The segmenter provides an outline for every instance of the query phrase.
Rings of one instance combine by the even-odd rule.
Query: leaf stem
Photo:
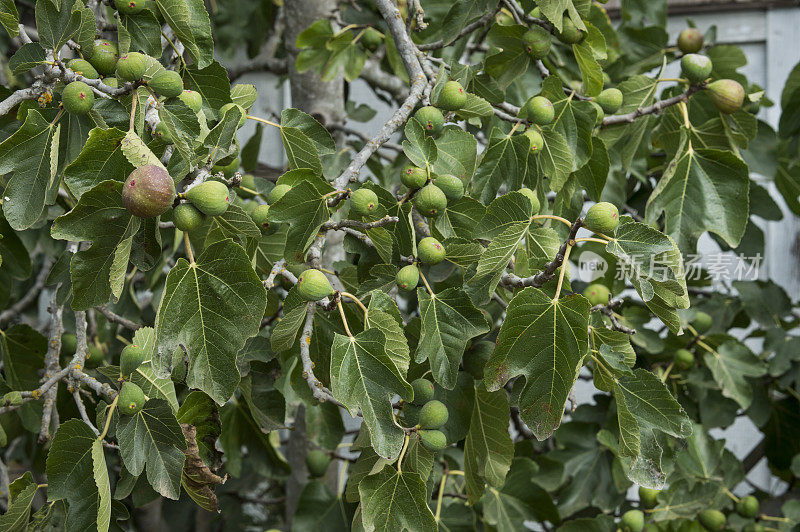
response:
[[[674,361],[672,361],[668,366],[665,371],[661,378],[662,382],[666,382],[667,379],[670,373],[674,366]]]
[[[723,488],[725,493],[736,503],[740,503],[740,499],[728,489],[727,488]]]
[[[349,328],[347,320],[342,306],[341,299],[337,299],[337,304],[344,327],[347,334],[349,338],[354,338]]]
[[[132,103],[131,114],[129,124],[129,130],[132,131],[134,130],[135,114],[138,98],[138,94],[136,90],[131,93],[132,97]]]
[[[117,394],[111,404],[108,408],[106,412],[106,419],[103,430],[98,439],[102,442],[108,432],[113,412],[117,406],[119,398],[119,394]]]
[[[420,277],[422,280],[425,286],[428,291],[432,296],[435,295],[427,280],[421,270],[420,272]]]
[[[590,237],[581,237],[583,238],[579,238],[575,239],[575,242],[593,242],[603,244],[608,244],[609,241],[601,239]]]
[[[358,297],[350,293],[346,292],[341,292],[341,297],[346,297],[354,302],[362,309],[364,313],[365,323],[365,328],[369,328],[368,321],[368,309],[361,301]]]
[[[188,233],[184,232],[184,242],[188,258],[190,262],[190,264],[194,265],[195,261],[188,234]]]
[[[556,215],[538,214],[540,215],[535,215],[531,217],[531,221],[542,219],[551,219],[559,221],[565,224],[569,227],[571,227],[573,222],[570,222],[564,218]]]
[[[398,474],[402,474],[402,461],[407,450],[409,441],[409,437],[407,433],[404,438],[404,443],[397,461],[397,466]]]
[[[444,491],[446,483],[448,476],[448,471],[443,472],[443,473],[439,488],[435,516],[435,520],[438,522],[440,518],[442,504]]]
[[[558,300],[561,290],[566,269],[567,268],[568,260],[573,243],[572,242],[567,245],[563,260],[554,298],[553,299],[554,304]]]
[[[759,514],[759,519],[778,522],[785,522],[787,523],[792,521],[788,518],[784,517],[778,517],[772,516],[765,514],[761,514],[760,516]]]
[[[253,120],[281,129],[282,126],[279,124],[262,118],[247,114],[246,117],[248,119]]]

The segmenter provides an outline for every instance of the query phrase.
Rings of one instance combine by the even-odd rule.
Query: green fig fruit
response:
[[[119,58],[116,67],[116,77],[121,80],[133,82],[141,80],[147,67],[147,63],[145,55],[137,52],[129,52]]]
[[[121,414],[129,416],[137,414],[143,408],[145,401],[145,397],[144,393],[140,387],[132,382],[126,381],[122,385],[118,398],[118,405]]]
[[[370,216],[379,208],[379,201],[375,192],[368,188],[360,188],[352,193],[350,197],[350,207],[352,212],[357,216]]]
[[[465,90],[459,82],[451,80],[445,83],[438,97],[436,104],[437,107],[448,111],[455,111],[463,108],[466,103],[467,95]]]
[[[172,136],[168,130],[165,122],[161,121],[156,125],[153,131],[153,136],[161,140],[166,144],[173,144],[174,140]]]
[[[219,114],[221,120],[228,110],[234,108],[238,108],[242,114],[238,124],[238,128],[240,128],[245,124],[247,117],[247,113],[245,109],[241,106],[237,104],[231,103],[227,103],[220,107]]]
[[[325,451],[315,449],[309,451],[306,455],[306,463],[310,476],[314,478],[319,478],[325,475],[331,460],[330,456]]]
[[[99,39],[94,42],[92,55],[89,60],[90,63],[98,73],[106,76],[114,73],[115,71],[119,55],[116,43],[103,39]]]
[[[190,203],[186,202],[180,204],[173,209],[173,223],[178,230],[185,232],[190,232],[195,230],[203,223],[204,217],[203,213],[198,210],[195,206]]]
[[[92,64],[88,60],[77,58],[69,61],[66,66],[71,70],[77,74],[89,79],[99,79],[99,74]]]
[[[610,290],[604,285],[597,283],[589,285],[584,291],[583,294],[589,301],[592,306],[597,305],[603,305],[608,304],[609,300]]]
[[[436,217],[444,211],[447,205],[447,198],[443,191],[437,186],[433,184],[429,184],[420,189],[414,199],[415,206],[420,213],[427,217]]]
[[[583,221],[583,226],[595,233],[599,233],[607,235],[612,235],[614,231],[619,224],[619,215],[617,207],[610,203],[606,202],[599,202],[592,206],[588,211]]]
[[[403,419],[406,427],[413,427],[417,425],[419,420],[419,414],[422,407],[415,404],[405,403],[402,408]]]
[[[746,518],[753,518],[757,516],[759,512],[759,502],[757,498],[753,496],[747,496],[740,499],[736,504],[736,510],[739,515]]]
[[[64,88],[62,95],[62,103],[65,110],[71,114],[78,115],[82,115],[88,113],[91,109],[94,103],[95,98],[91,89],[86,83],[79,81],[73,81]]]
[[[562,42],[566,44],[575,44],[579,43],[584,39],[586,34],[576,26],[572,20],[568,16],[564,16],[562,23],[562,30],[556,32],[556,37]]]
[[[516,24],[516,22],[511,14],[505,9],[502,9],[495,17],[495,21],[498,25],[503,26],[511,26]]]
[[[230,179],[238,171],[240,164],[239,158],[235,158],[227,164],[223,165],[217,164],[212,167],[212,173],[217,174],[222,173],[225,179]]]
[[[441,402],[434,399],[425,403],[420,412],[419,422],[418,424],[421,429],[438,429],[445,425],[445,424],[449,418],[449,413],[447,407]]]
[[[422,188],[427,183],[428,175],[426,170],[412,165],[406,165],[401,172],[401,182],[410,189],[415,189]]]
[[[264,204],[260,204],[255,207],[252,212],[251,217],[256,224],[261,228],[262,233],[266,234],[270,231],[271,227],[271,221],[269,215],[269,205]]]
[[[230,201],[230,196],[228,188],[225,184],[218,181],[209,180],[201,183],[188,190],[185,194],[186,199],[190,202],[200,211],[204,214],[211,216],[219,216],[227,211]]]
[[[699,310],[695,315],[695,316],[691,323],[692,326],[698,334],[703,334],[709,330],[712,327],[713,323],[712,317],[708,314]]]
[[[399,270],[396,276],[396,282],[399,288],[406,291],[411,291],[415,290],[419,282],[419,271],[416,265],[411,264],[404,267]]]
[[[455,201],[462,198],[464,194],[464,185],[461,179],[455,176],[448,174],[442,174],[434,177],[433,184],[436,186],[443,192],[448,201]]]
[[[300,296],[309,301],[318,301],[333,294],[334,290],[324,273],[316,269],[311,268],[306,270],[298,277],[297,290]]]
[[[179,73],[173,70],[163,69],[156,73],[146,84],[156,93],[168,98],[173,97],[177,97],[183,93],[183,81]]]
[[[172,205],[175,197],[175,188],[173,179],[162,166],[152,165],[146,165],[135,169],[128,177],[123,185],[122,198],[125,208],[133,215],[142,218],[152,218],[160,215],[167,211]]]
[[[531,189],[527,188],[522,188],[517,192],[519,192],[527,197],[531,203],[532,209],[532,214],[537,214],[540,210],[540,202],[536,193],[536,192]]]
[[[377,49],[384,41],[384,37],[382,33],[371,27],[367,27],[363,34],[362,33],[361,42],[367,50],[373,51]]]
[[[661,532],[661,530],[656,524],[652,523],[645,523],[643,530],[643,532]]]
[[[23,398],[20,391],[16,390],[7,392],[3,396],[0,405],[5,406],[18,406],[23,404]]]
[[[434,393],[434,386],[432,382],[424,378],[418,378],[411,382],[411,385],[414,391],[414,399],[411,403],[418,405],[425,405],[433,399]]]
[[[596,103],[596,101],[590,101],[596,111],[596,115],[595,124],[597,126],[601,126],[602,122],[605,117],[605,112],[601,106]]]
[[[639,497],[641,506],[648,509],[653,508],[658,504],[657,498],[660,491],[658,490],[640,486],[638,490]]]
[[[147,6],[147,0],[116,0],[115,4],[117,11],[125,15],[133,15],[139,13],[144,10]]]
[[[529,139],[530,143],[530,152],[534,154],[538,154],[544,146],[544,141],[542,136],[539,131],[533,128],[528,128],[523,134]]]
[[[542,96],[535,96],[526,103],[527,116],[530,121],[540,126],[547,125],[553,121],[555,114],[553,106],[549,99]]]
[[[77,340],[75,335],[71,333],[63,333],[61,337],[61,345],[60,354],[63,356],[70,357],[74,356],[77,349]]]
[[[707,88],[709,96],[712,102],[719,111],[726,114],[731,114],[741,109],[744,100],[745,94],[744,88],[737,81],[729,79],[719,79],[708,84]]]
[[[701,50],[704,43],[704,39],[702,34],[697,28],[686,28],[680,32],[677,40],[679,48],[683,54],[695,53]]]
[[[683,76],[687,78],[692,85],[705,81],[710,75],[713,69],[713,65],[711,60],[707,56],[693,53],[683,55],[681,62],[681,69]]]
[[[622,515],[619,526],[623,532],[642,532],[644,525],[644,515],[642,511],[638,510],[629,510]]]
[[[291,186],[286,184],[278,184],[272,189],[268,195],[267,202],[270,206],[274,204],[282,198],[291,188]]]
[[[426,449],[432,452],[438,452],[444,450],[447,446],[446,436],[440,430],[419,430],[418,433],[422,446]]]
[[[523,35],[522,40],[526,51],[531,58],[538,60],[542,59],[547,56],[550,51],[551,45],[551,34],[543,28],[538,26],[534,26]]]
[[[766,532],[766,528],[762,525],[759,523],[749,523],[744,526],[743,531],[744,532]]]
[[[120,372],[123,376],[132,374],[144,361],[145,355],[144,349],[142,347],[135,344],[126,345],[123,349],[120,355]]]
[[[103,78],[102,82],[109,87],[115,88],[119,88],[119,81],[114,77],[105,77],[107,78]]]
[[[604,90],[595,98],[595,102],[599,105],[606,114],[614,114],[621,108],[623,101],[623,94],[618,88],[609,88]]]
[[[446,255],[446,250],[439,241],[432,237],[425,237],[419,242],[417,250],[419,259],[423,265],[435,265],[443,261]]]
[[[495,343],[483,340],[474,343],[470,348],[465,351],[462,361],[463,369],[471,375],[475,380],[483,380],[485,366],[495,347]]]
[[[203,102],[201,94],[195,91],[184,89],[177,97],[187,105],[191,109],[195,112],[199,112],[202,108],[202,104]]]
[[[437,135],[442,131],[445,122],[443,114],[438,108],[431,106],[424,106],[415,113],[414,117],[423,127],[427,133],[433,136]]]
[[[726,518],[725,514],[718,510],[714,509],[704,509],[699,512],[698,519],[703,527],[712,532],[716,532],[722,530],[726,524]]]
[[[95,344],[91,343],[88,346],[88,352],[85,359],[85,366],[92,368],[100,366],[104,362],[105,358],[105,354],[104,350]]]
[[[674,352],[673,360],[675,367],[679,370],[683,371],[687,370],[691,368],[695,365],[695,358],[693,354],[686,349],[679,349]]]

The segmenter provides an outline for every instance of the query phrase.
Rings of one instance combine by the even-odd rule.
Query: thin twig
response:
[[[705,88],[705,84],[691,86],[683,93],[665,100],[661,100],[649,106],[638,108],[632,112],[620,115],[614,115],[605,117],[602,122],[602,126],[606,126],[624,123],[632,123],[638,118],[650,114],[657,113],[668,107],[679,103],[688,101],[689,97],[693,94]]]
[[[52,264],[52,259],[48,256],[44,261],[40,270],[32,287],[28,289],[27,293],[17,301],[14,305],[0,313],[0,325],[19,315],[21,311],[27,308],[39,295],[44,286]]]
[[[582,225],[582,221],[579,217],[572,225],[567,239],[560,247],[554,259],[546,264],[543,270],[530,277],[522,278],[512,273],[504,273],[501,278],[500,283],[507,287],[516,288],[521,288],[531,286],[540,288],[545,284],[555,278],[555,273],[562,264],[563,264],[567,249],[570,244],[575,238],[575,236]]]
[[[109,309],[104,305],[96,307],[99,312],[105,316],[109,321],[116,323],[127,329],[134,331],[144,326],[143,325],[132,321],[115,313]]]

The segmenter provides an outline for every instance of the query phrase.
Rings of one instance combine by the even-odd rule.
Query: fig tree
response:
[[[424,106],[415,113],[414,117],[423,127],[428,134],[435,136],[441,132],[444,126],[445,121],[442,113],[438,108],[431,106]]]
[[[231,103],[227,103],[220,107],[219,113],[220,119],[225,115],[228,110],[234,108],[238,108],[242,114],[238,124],[238,128],[242,127],[246,121],[247,114],[245,109],[241,106],[237,104]]]
[[[589,301],[592,306],[597,305],[603,305],[608,304],[609,300],[610,290],[604,285],[597,283],[589,285],[584,291],[583,294]]]
[[[415,206],[420,213],[427,217],[436,217],[444,211],[447,205],[447,198],[443,191],[437,186],[433,184],[428,184],[421,189],[414,198]]]
[[[583,225],[589,230],[595,233],[600,233],[608,235],[613,234],[613,232],[619,224],[619,215],[617,207],[608,202],[599,202],[592,206],[588,211],[583,221]]]
[[[697,28],[686,28],[680,32],[677,40],[679,48],[683,54],[695,53],[701,50],[703,46],[704,40],[702,33]]]
[[[425,405],[434,398],[434,385],[428,380],[424,378],[419,378],[411,382],[411,385],[414,391],[414,400],[411,402],[416,405]]]
[[[79,81],[73,81],[64,88],[62,95],[62,103],[65,110],[71,114],[78,115],[82,115],[88,113],[91,109],[94,103],[94,95],[91,89],[86,83]]]
[[[657,499],[659,492],[661,491],[653,489],[640,486],[638,489],[639,496],[642,507],[647,508],[652,508],[656,506],[658,502]]]
[[[422,446],[426,449],[432,452],[438,452],[444,450],[447,446],[446,436],[440,430],[419,430],[418,433]]]
[[[198,210],[195,206],[190,203],[186,202],[180,204],[173,209],[173,223],[178,230],[185,232],[190,232],[196,229],[202,224],[204,217],[203,213]]]
[[[533,128],[528,128],[523,134],[529,139],[530,143],[530,152],[534,154],[539,153],[544,146],[544,141],[542,136],[539,131]]]
[[[432,183],[441,190],[449,201],[455,201],[462,198],[464,194],[464,186],[462,181],[458,177],[448,174],[442,174],[435,177]]]
[[[451,80],[445,83],[438,97],[436,104],[437,107],[448,111],[455,111],[461,109],[466,104],[467,96],[466,92],[459,82]]]
[[[318,301],[333,294],[334,290],[324,273],[316,269],[311,268],[306,270],[298,277],[297,288],[299,295],[309,301]]]
[[[744,88],[737,81],[729,79],[720,79],[712,82],[708,84],[707,88],[709,96],[712,102],[719,111],[726,114],[731,114],[741,109],[744,100],[745,94]]]
[[[683,55],[681,62],[681,69],[683,76],[687,78],[692,85],[705,81],[710,75],[713,69],[713,65],[711,60],[707,56],[693,53]]]
[[[422,188],[426,184],[428,177],[426,170],[412,165],[406,165],[401,172],[401,182],[410,189],[415,189]]]
[[[540,126],[546,125],[552,122],[554,118],[554,109],[550,100],[542,96],[535,96],[526,103],[527,116],[530,121]]]
[[[449,417],[449,413],[447,407],[441,402],[434,399],[425,403],[420,412],[419,421],[418,426],[423,429],[439,429],[446,423]]]
[[[396,276],[396,282],[399,288],[406,291],[413,291],[417,286],[419,282],[419,271],[416,265],[411,264],[404,267],[399,270]]]
[[[145,353],[142,347],[135,344],[131,344],[122,349],[120,356],[120,372],[123,376],[132,374],[144,361]]]
[[[374,191],[368,188],[360,188],[353,192],[350,197],[350,207],[354,214],[358,216],[369,216],[375,212],[379,205],[378,197]]]
[[[562,30],[556,32],[556,37],[562,42],[566,44],[576,44],[582,41],[585,37],[585,33],[577,27],[574,23],[568,16],[564,16],[562,23]]]
[[[173,70],[163,69],[156,73],[147,83],[152,90],[157,93],[168,98],[173,97],[177,97],[183,93],[183,81],[179,73]]]
[[[272,189],[268,195],[267,202],[270,206],[274,204],[282,198],[291,188],[291,186],[286,184],[278,184]]]
[[[230,201],[230,197],[228,188],[225,184],[218,181],[209,180],[199,184],[188,190],[185,194],[186,199],[190,202],[200,211],[204,214],[211,216],[219,216],[227,211]]]
[[[531,203],[532,209],[532,214],[537,214],[540,210],[540,202],[536,193],[536,192],[531,189],[527,188],[522,188],[518,191],[524,195],[528,198]]]
[[[164,213],[171,207],[175,197],[175,188],[173,179],[163,167],[155,165],[146,165],[135,169],[128,177],[123,185],[122,200],[126,209],[135,216],[142,218],[152,218]]]
[[[118,398],[118,404],[121,414],[129,416],[137,414],[143,408],[145,401],[145,397],[144,393],[140,387],[134,383],[127,381],[122,383],[122,385]]]
[[[642,511],[638,510],[629,510],[622,515],[619,526],[623,532],[642,532],[644,525],[644,515]]]
[[[446,250],[439,241],[432,237],[424,237],[419,243],[417,249],[418,257],[422,264],[427,265],[435,265],[443,261],[446,255]]]
[[[675,367],[679,370],[685,371],[693,367],[695,363],[695,358],[693,354],[686,349],[677,349],[674,354],[673,359]]]
[[[187,105],[191,109],[195,112],[199,112],[202,108],[202,96],[198,92],[187,89],[184,89],[177,97]]]
[[[495,346],[494,342],[484,340],[473,343],[470,348],[465,351],[462,361],[463,369],[471,375],[474,379],[479,380],[483,379],[484,373],[485,365],[493,351]]]
[[[75,73],[89,79],[99,79],[99,74],[89,61],[80,58],[76,58],[68,62],[67,66]]]
[[[757,516],[759,512],[759,502],[757,498],[753,496],[746,496],[739,500],[736,505],[736,510],[739,515],[746,518],[753,518]]]
[[[609,88],[604,90],[595,98],[595,102],[601,107],[604,113],[609,114],[614,114],[619,110],[623,102],[623,94],[618,88]]]
[[[331,461],[331,459],[328,454],[321,450],[315,449],[309,451],[306,455],[306,464],[311,477],[318,478],[324,476]]]
[[[718,510],[714,509],[704,509],[699,512],[698,519],[703,527],[711,532],[715,532],[724,529],[726,522],[726,518],[725,514]]]
[[[147,66],[145,55],[137,52],[129,52],[119,58],[116,67],[116,77],[123,81],[128,81],[132,82],[139,81],[143,76]]]
[[[534,26],[523,35],[522,40],[526,51],[531,58],[539,60],[547,56],[551,47],[551,36],[549,32],[543,28],[538,26]]]
[[[702,334],[708,331],[711,327],[713,323],[712,317],[708,314],[699,310],[695,315],[695,316],[691,323],[692,327],[696,330],[698,334]]]
[[[89,61],[96,71],[105,76],[115,73],[117,62],[119,57],[117,45],[111,41],[102,39],[94,41],[92,55]]]

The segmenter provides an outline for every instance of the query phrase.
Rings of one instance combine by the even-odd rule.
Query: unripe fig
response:
[[[102,39],[94,41],[93,48],[93,53],[89,61],[96,71],[105,76],[114,73],[117,63],[119,57],[117,45],[111,41]]]
[[[532,213],[537,214],[540,209],[540,202],[536,193],[532,190],[528,188],[522,188],[517,192],[519,192],[526,196],[530,200],[532,208]]]
[[[143,408],[145,401],[145,397],[141,388],[134,383],[127,381],[122,383],[122,385],[118,398],[118,403],[120,411],[123,415],[131,416],[136,414]]]
[[[267,198],[267,202],[269,205],[273,205],[283,197],[291,188],[291,186],[286,184],[278,184],[271,190]]]
[[[522,38],[526,51],[531,58],[539,60],[547,56],[551,47],[551,34],[546,30],[538,26],[534,26],[524,34]]]
[[[446,250],[439,241],[432,237],[425,237],[419,242],[417,250],[418,252],[418,257],[422,264],[427,265],[435,265],[443,261],[446,255]]]
[[[371,51],[375,50],[383,43],[384,39],[383,35],[377,30],[369,26],[364,32],[361,38],[361,42],[365,48]]]
[[[744,526],[743,531],[744,532],[765,532],[766,530],[764,526],[759,523],[749,523]]]
[[[163,69],[156,73],[147,83],[150,88],[157,93],[168,98],[171,97],[177,97],[183,93],[183,82],[179,73],[172,70]]]
[[[200,93],[191,90],[185,89],[177,97],[181,100],[191,109],[195,112],[199,112],[202,108],[202,97]]]
[[[484,373],[485,365],[492,353],[495,347],[495,343],[486,340],[473,343],[471,347],[465,351],[462,361],[462,365],[465,371],[469,373],[474,379],[479,380],[484,379]]]
[[[419,282],[419,271],[416,265],[411,264],[404,267],[399,270],[396,276],[396,282],[399,288],[406,291],[411,291],[415,289]]]
[[[689,80],[691,84],[697,84],[706,80],[710,75],[713,69],[712,61],[706,56],[692,53],[684,55],[681,61],[681,70],[683,75]]]
[[[7,406],[18,406],[23,404],[23,398],[20,391],[16,390],[11,391],[3,395],[0,405]]]
[[[441,190],[449,201],[455,201],[462,198],[464,194],[464,186],[462,181],[458,177],[448,174],[443,174],[436,176],[432,183]]]
[[[655,507],[658,503],[657,498],[660,491],[653,489],[640,486],[638,490],[641,506],[645,508],[651,508]]]
[[[360,188],[352,193],[350,197],[350,207],[354,214],[358,216],[369,216],[375,212],[379,205],[378,197],[374,191],[368,188]]]
[[[510,26],[516,23],[513,17],[507,10],[503,9],[495,15],[495,21],[498,25],[505,26]]]
[[[441,111],[437,108],[432,106],[426,106],[421,108],[415,113],[414,118],[421,124],[428,134],[435,136],[441,132],[444,126],[445,121]]]
[[[591,101],[592,106],[596,109],[596,114],[595,125],[597,126],[601,125],[603,120],[605,116],[605,112],[601,106],[596,103],[596,101]]]
[[[85,359],[85,366],[91,368],[96,367],[102,364],[105,359],[105,354],[104,350],[95,344],[92,343],[88,345],[88,352]]]
[[[539,131],[533,128],[528,128],[523,134],[529,139],[530,143],[530,153],[537,154],[544,146],[544,141],[542,136]]]
[[[759,514],[759,502],[757,498],[753,496],[746,496],[739,500],[736,505],[736,510],[739,515],[746,518],[753,518]]]
[[[401,172],[401,182],[410,189],[415,189],[422,188],[426,184],[428,177],[426,170],[412,165],[406,165]]]
[[[229,179],[238,171],[240,164],[239,158],[235,158],[226,164],[215,164],[212,168],[212,173],[215,174],[222,173],[225,179]]]
[[[321,450],[314,449],[308,452],[306,456],[306,463],[310,476],[314,478],[319,478],[324,476],[331,461],[331,459],[328,454]]]
[[[729,79],[720,79],[712,82],[708,84],[707,88],[709,96],[712,102],[719,111],[726,114],[731,114],[741,109],[744,100],[745,94],[744,88],[737,81]]]
[[[256,206],[253,210],[251,216],[253,220],[260,228],[262,232],[266,234],[270,230],[271,226],[271,222],[269,216],[269,205],[263,204]]]
[[[437,99],[436,106],[447,111],[455,111],[461,109],[466,104],[467,96],[466,92],[459,82],[451,80],[445,83]]]
[[[726,522],[726,518],[725,514],[718,510],[714,509],[704,509],[698,513],[698,519],[703,527],[711,532],[715,532],[724,529]]]
[[[405,426],[412,427],[417,425],[419,420],[419,414],[422,407],[414,404],[407,403],[403,405],[402,411]]]
[[[414,400],[411,402],[416,405],[425,405],[433,399],[434,393],[434,385],[428,380],[424,378],[419,378],[411,382],[411,385],[414,391]]]
[[[419,422],[418,424],[421,429],[439,429],[446,423],[449,418],[449,413],[447,407],[441,402],[437,400],[430,400],[424,404],[420,412]]]
[[[147,66],[145,55],[137,52],[130,52],[119,58],[116,67],[116,77],[123,81],[129,81],[134,82],[142,79]]]
[[[695,363],[695,358],[693,354],[689,351],[685,349],[679,349],[675,351],[673,359],[675,367],[679,370],[685,371],[693,367]]]
[[[153,131],[154,136],[158,138],[167,144],[173,144],[174,140],[171,135],[163,121],[160,121],[156,126]]]
[[[645,523],[643,530],[643,532],[661,532],[661,530],[656,524],[652,523]]]
[[[226,185],[218,181],[209,180],[194,186],[185,193],[186,199],[190,202],[200,211],[204,214],[211,216],[219,216],[227,211],[230,201],[229,191]]]
[[[554,118],[554,109],[550,100],[542,96],[535,96],[526,103],[527,116],[530,121],[540,126],[546,125],[552,122]]]
[[[589,230],[595,233],[600,233],[610,235],[615,230],[619,223],[619,215],[617,207],[610,203],[606,202],[599,202],[591,207],[588,211],[583,221],[583,225]]]
[[[624,532],[642,532],[644,525],[644,515],[642,511],[638,510],[629,510],[622,515],[620,522],[620,529]]]
[[[71,114],[80,115],[88,113],[91,109],[94,103],[94,95],[90,87],[82,81],[73,81],[64,88],[62,95],[62,103],[65,110]]]
[[[123,349],[120,355],[120,372],[123,376],[132,374],[144,361],[145,353],[142,347],[135,344],[130,344]]]
[[[237,191],[237,195],[242,198],[250,198],[255,196],[253,194],[247,190],[257,191],[257,187],[255,181],[255,177],[251,174],[243,174],[240,185]]]
[[[680,32],[677,40],[679,49],[685,54],[696,53],[702,49],[704,40],[701,32],[695,28],[686,28]]]
[[[219,113],[221,119],[229,109],[236,107],[241,111],[242,115],[240,119],[238,124],[238,128],[241,128],[245,124],[247,117],[246,119],[247,114],[245,109],[241,106],[237,104],[231,103],[226,103],[220,108]]]
[[[568,16],[564,16],[562,23],[562,29],[560,32],[556,32],[556,37],[562,42],[566,44],[575,44],[581,42],[585,37],[585,33],[576,26]]]
[[[415,198],[415,206],[420,213],[427,217],[436,217],[444,211],[447,205],[447,198],[440,188],[433,184],[428,184],[421,189],[417,194]]]
[[[61,337],[61,347],[60,354],[64,356],[71,357],[75,354],[77,347],[77,340],[75,335],[71,333],[63,333]]]
[[[173,222],[176,228],[184,232],[190,232],[198,228],[203,223],[204,215],[195,206],[190,203],[181,203],[173,209]]]
[[[609,300],[610,290],[604,285],[597,283],[589,285],[584,291],[583,294],[589,301],[592,306],[597,305],[603,305],[608,304]]]
[[[116,0],[115,3],[116,9],[121,13],[127,15],[131,15],[136,14],[144,10],[147,6],[147,0]]]
[[[595,102],[601,107],[605,114],[614,114],[619,110],[623,102],[623,94],[618,88],[609,88],[604,90],[595,98]]]
[[[116,77],[107,77],[102,80],[104,84],[110,87],[115,88],[119,88],[119,83]]]
[[[99,79],[99,74],[89,61],[80,58],[76,58],[69,61],[67,65],[73,72],[86,78],[93,79]]]
[[[128,211],[135,216],[142,218],[152,218],[164,213],[171,207],[175,196],[175,190],[174,181],[163,167],[155,165],[145,165],[134,170],[128,177],[123,186],[122,195],[123,204]]]
[[[695,316],[691,323],[692,327],[696,330],[698,334],[702,334],[708,331],[711,327],[713,323],[712,317],[708,314],[702,311],[698,311]]]
[[[300,296],[309,301],[318,301],[333,294],[334,291],[327,277],[321,271],[311,268],[304,271],[298,278],[297,288]]]
[[[444,450],[447,446],[446,436],[440,430],[419,430],[418,433],[422,446],[426,449],[433,452],[438,452]]]

